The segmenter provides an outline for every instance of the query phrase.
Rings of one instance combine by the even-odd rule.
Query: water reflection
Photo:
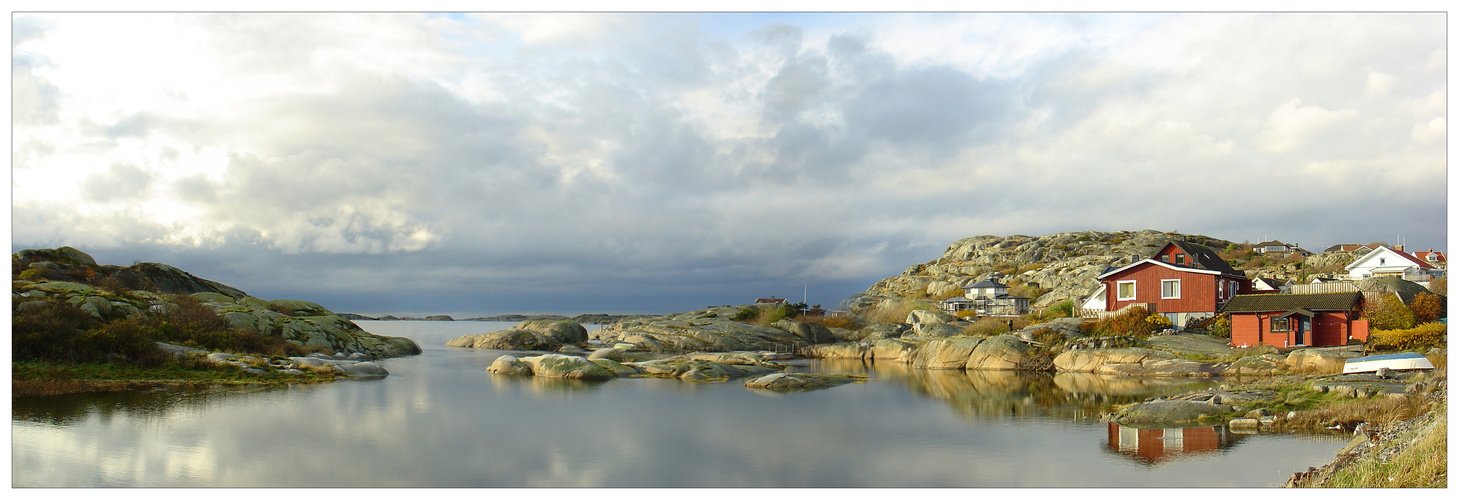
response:
[[[569,486],[630,487],[1277,486],[1293,471],[1328,460],[1343,442],[1310,442],[1285,436],[1255,435],[1209,460],[1178,460],[1153,469],[1111,449],[1105,423],[1067,418],[1203,382],[1001,372],[926,371],[895,364],[801,363],[795,370],[870,375],[871,382],[785,396],[744,389],[738,381],[705,384],[641,378],[586,382],[495,375],[484,371],[501,352],[441,346],[455,336],[489,330],[495,325],[397,322],[368,329],[377,333],[415,338],[426,351],[423,355],[381,361],[392,375],[384,379],[276,388],[208,388],[14,399],[12,433],[12,486],[277,487],[488,487]]]
[[[1170,428],[1140,428],[1125,426],[1109,422],[1106,444],[1106,450],[1148,465],[1153,465],[1200,455],[1221,452],[1237,444],[1244,436],[1231,433],[1225,426],[1213,426]]]
[[[971,418],[994,419],[1017,418],[1044,418],[1066,420],[1098,418],[1112,410],[1114,406],[1136,402],[1151,397],[1178,394],[1215,385],[1216,381],[1202,379],[1117,377],[1082,373],[1039,373],[993,370],[929,370],[898,363],[871,363],[855,360],[818,360],[796,370],[869,375],[878,380],[904,385],[913,393],[945,401],[960,415]]]
[[[224,386],[200,384],[196,385],[168,386],[141,390],[14,398],[12,402],[12,419],[58,426],[72,425],[93,414],[100,419],[109,420],[114,416],[121,415],[143,420],[166,419],[176,409],[201,409],[216,400],[290,389],[294,387],[302,388],[306,384],[273,386]]]

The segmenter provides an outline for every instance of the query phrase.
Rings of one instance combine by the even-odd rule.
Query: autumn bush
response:
[[[1087,335],[1096,336],[1132,336],[1143,339],[1154,333],[1172,326],[1171,322],[1162,315],[1152,313],[1146,309],[1134,308],[1124,313],[1091,323],[1084,323],[1080,327]]]
[[[1223,314],[1210,323],[1206,328],[1207,333],[1212,336],[1229,339],[1231,335],[1231,322],[1229,316]]]
[[[1426,323],[1436,321],[1440,318],[1445,317],[1445,304],[1443,298],[1431,293],[1420,293],[1413,300],[1409,306],[1415,316],[1417,323]]]
[[[1377,330],[1373,331],[1368,342],[1369,348],[1382,351],[1399,351],[1431,348],[1446,345],[1447,325],[1443,323],[1426,323],[1410,329],[1392,330]]]
[[[1414,327],[1417,323],[1417,319],[1413,311],[1403,303],[1399,297],[1393,294],[1386,294],[1366,306],[1364,316],[1369,322],[1372,329],[1379,330],[1401,330]]]

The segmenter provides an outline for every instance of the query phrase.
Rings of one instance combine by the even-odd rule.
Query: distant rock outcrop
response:
[[[640,349],[657,352],[680,352],[769,351],[790,346],[836,341],[835,337],[824,327],[786,323],[776,324],[785,328],[755,325],[732,319],[745,308],[755,306],[721,306],[683,313],[659,316],[628,318],[593,332],[592,337],[609,343],[618,342],[632,344]]]
[[[911,266],[900,275],[878,281],[866,291],[847,300],[844,305],[855,310],[873,306],[885,299],[892,298],[942,296],[984,279],[999,278],[1006,284],[1026,286],[1046,290],[1032,305],[1045,306],[1065,300],[1077,300],[1094,292],[1099,285],[1095,278],[1107,268],[1147,257],[1166,241],[1181,240],[1204,245],[1220,250],[1231,242],[1210,237],[1149,230],[1112,232],[1082,231],[1060,233],[1036,237],[1017,235],[1003,237],[987,235],[961,239],[952,243],[939,259]]]
[[[65,301],[102,320],[117,320],[147,314],[166,312],[176,307],[180,296],[190,297],[213,309],[234,328],[255,330],[265,335],[279,336],[292,343],[342,355],[358,354],[370,358],[420,354],[420,347],[409,339],[374,335],[364,331],[348,319],[332,312],[317,303],[295,300],[262,300],[230,286],[197,277],[171,266],[154,263],[140,263],[132,266],[98,265],[92,257],[71,247],[23,250],[12,255],[12,295],[19,309],[30,308],[29,304],[52,300]]]

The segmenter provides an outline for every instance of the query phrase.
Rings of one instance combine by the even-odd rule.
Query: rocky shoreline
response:
[[[568,320],[583,324],[611,324],[627,318],[633,318],[644,317],[644,315],[627,315],[596,313],[586,313],[570,317],[561,315],[549,314],[509,314],[458,319],[448,315],[433,315],[420,317],[385,315],[378,317],[374,317],[353,313],[339,313],[341,317],[352,320],[387,321],[479,321],[502,322],[539,321],[555,321]]]

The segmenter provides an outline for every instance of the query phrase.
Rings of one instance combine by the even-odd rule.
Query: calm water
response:
[[[496,376],[483,371],[502,352],[442,347],[449,338],[510,327],[509,323],[361,322],[361,326],[374,333],[411,337],[426,351],[419,356],[382,361],[389,378],[271,389],[162,390],[13,400],[13,486],[493,487],[502,486],[770,487],[1071,486],[1279,486],[1293,472],[1327,462],[1345,441],[1340,437],[1239,436],[1218,427],[1140,430],[1107,425],[1096,418],[1111,405],[1200,387],[1189,382],[1122,380],[1084,376],[912,370],[900,365],[810,362],[796,370],[868,373],[872,381],[820,391],[783,395],[745,389],[740,382],[698,384],[656,379],[620,379],[596,384]]]

